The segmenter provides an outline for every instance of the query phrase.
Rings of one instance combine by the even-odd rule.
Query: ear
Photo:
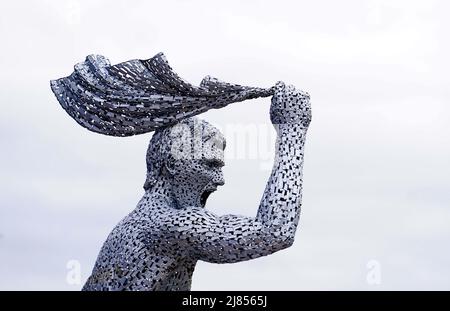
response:
[[[165,162],[164,166],[167,171],[170,174],[168,175],[174,176],[175,174],[175,159],[172,157],[168,157],[168,158]]]

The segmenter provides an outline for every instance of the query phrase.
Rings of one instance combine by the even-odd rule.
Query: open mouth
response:
[[[212,190],[205,190],[202,194],[200,198],[200,202],[203,208],[204,207],[205,207],[206,202],[211,193],[212,193],[216,190],[210,189]]]

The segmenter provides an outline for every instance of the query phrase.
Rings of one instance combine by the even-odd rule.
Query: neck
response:
[[[179,208],[178,205],[177,201],[173,192],[171,184],[171,181],[164,177],[160,177],[151,187],[146,190],[145,195],[148,196],[156,196],[164,198],[169,206],[176,208]]]
[[[156,182],[146,191],[146,195],[151,196],[155,196],[164,197],[165,199],[172,208],[181,209],[188,207],[196,206],[201,207],[200,197],[202,189],[193,185],[188,181],[177,180],[175,185],[174,180],[170,177],[164,176],[160,176]]]

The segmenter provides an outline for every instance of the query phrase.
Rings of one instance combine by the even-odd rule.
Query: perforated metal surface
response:
[[[273,88],[267,89],[242,86],[223,82],[209,76],[205,77],[199,86],[195,86],[184,81],[173,71],[163,54],[159,53],[152,58],[145,60],[132,60],[111,66],[108,59],[100,55],[89,55],[85,61],[74,66],[75,71],[67,77],[51,81],[51,88],[61,105],[71,117],[84,127],[92,131],[107,135],[118,136],[127,136],[149,132],[163,126],[171,125],[183,119],[200,114],[210,109],[223,107],[229,104],[253,98],[269,96],[273,94]]]

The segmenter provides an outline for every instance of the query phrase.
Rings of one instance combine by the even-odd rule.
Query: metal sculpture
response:
[[[216,263],[233,263],[268,255],[292,245],[300,216],[302,193],[302,173],[305,138],[311,119],[311,110],[308,94],[280,82],[270,89],[251,88],[219,82],[215,79],[204,79],[200,87],[195,87],[183,81],[174,74],[161,54],[148,61],[131,61],[111,67],[103,58],[90,57],[69,77],[52,82],[52,88],[65,110],[79,123],[90,130],[109,135],[126,136],[156,130],[150,142],[147,153],[147,179],[144,186],[145,193],[135,209],[114,228],[103,245],[91,275],[82,290],[190,290],[193,271],[198,260]],[[205,205],[210,194],[224,183],[223,174],[225,139],[219,131],[207,122],[192,116],[213,108],[222,107],[232,102],[273,94],[270,109],[270,119],[277,131],[276,154],[272,171],[255,217],[248,217],[233,215],[218,216],[206,210]]]

